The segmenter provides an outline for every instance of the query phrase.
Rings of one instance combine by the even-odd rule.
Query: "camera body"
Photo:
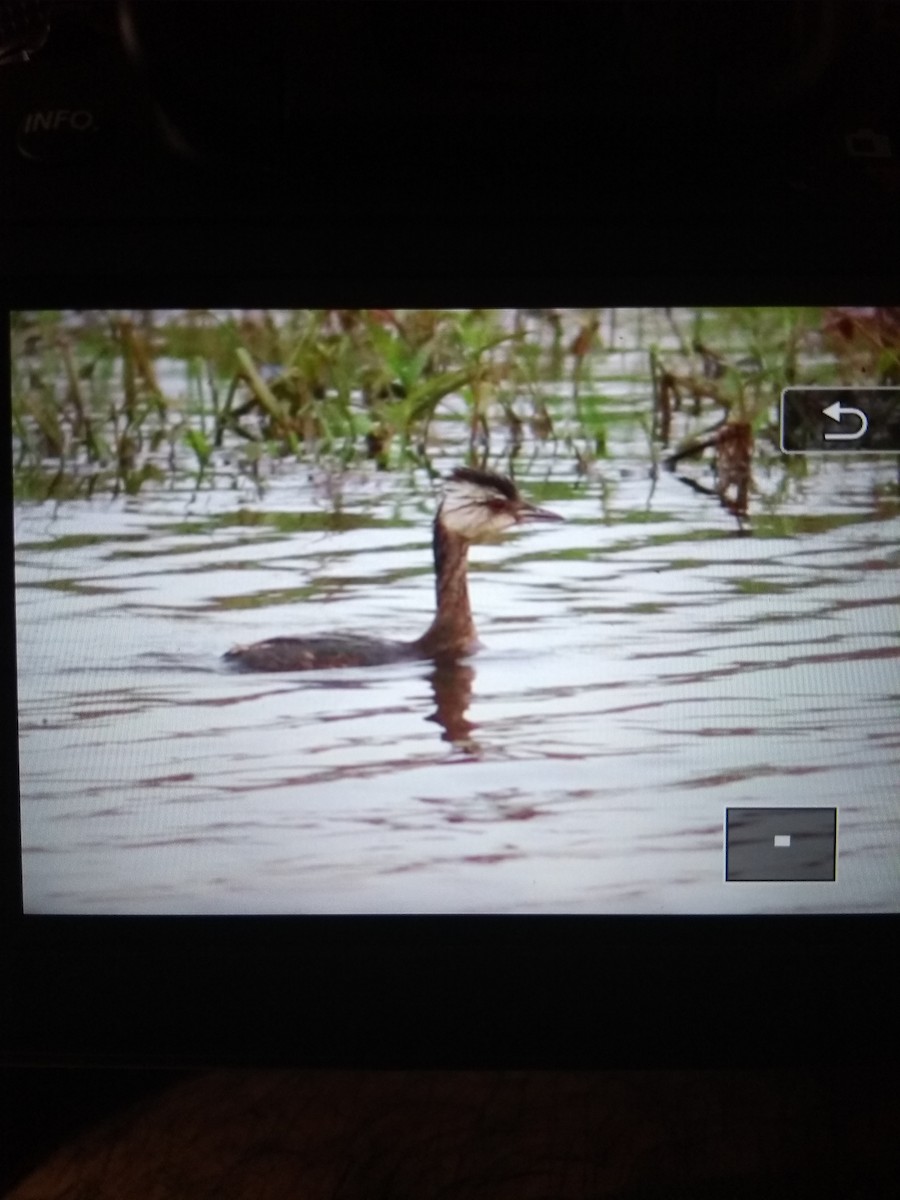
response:
[[[836,112],[821,130],[813,114],[844,62],[844,47],[819,30],[830,67],[810,80],[783,60],[782,89],[743,103],[731,90],[720,49],[732,33],[713,7],[709,27],[685,26],[654,6],[577,6],[560,30],[540,6],[483,8],[481,38],[456,31],[447,10],[422,15],[404,7],[119,4],[52,8],[44,43],[36,30],[23,59],[5,68],[3,279],[8,309],[129,309],[623,306],[840,304],[888,305],[896,301],[895,138],[877,103]],[[730,1066],[881,1062],[899,1049],[886,969],[899,922],[896,913],[773,915],[588,915],[145,916],[40,915],[23,913],[19,826],[9,805],[4,840],[4,954],[9,1000],[2,1053],[13,1061],[364,1066]],[[4,658],[8,679],[16,678],[13,576],[5,589]],[[6,697],[7,762],[15,762],[17,712],[12,688]],[[757,67],[773,46],[757,44]]]

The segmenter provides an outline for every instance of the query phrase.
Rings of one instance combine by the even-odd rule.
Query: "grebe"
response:
[[[478,641],[470,607],[467,583],[467,555],[469,544],[485,540],[523,523],[563,520],[556,514],[525,502],[510,479],[491,472],[467,468],[456,468],[448,479],[444,496],[434,521],[433,536],[437,610],[430,628],[413,642],[385,641],[358,635],[338,635],[307,638],[278,637],[227,651],[225,660],[243,669],[258,671],[292,671],[382,664],[396,661],[430,659],[440,662],[453,661],[475,652]]]

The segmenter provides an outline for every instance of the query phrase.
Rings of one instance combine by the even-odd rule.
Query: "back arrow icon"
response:
[[[823,433],[824,440],[857,440],[864,436],[868,429],[868,417],[863,411],[854,407],[844,406],[838,401],[836,401],[822,410],[823,414],[840,423],[843,415],[851,415],[859,418],[860,426],[856,432],[844,433]]]

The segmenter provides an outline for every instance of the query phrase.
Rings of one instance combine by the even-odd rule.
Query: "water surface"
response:
[[[894,462],[875,459],[823,463],[774,502],[764,470],[750,520],[742,522],[665,471],[652,483],[638,436],[623,429],[608,461],[580,482],[564,462],[538,457],[518,475],[522,489],[567,519],[471,552],[471,594],[483,650],[457,670],[438,672],[427,662],[281,676],[233,673],[220,660],[229,645],[281,633],[363,632],[407,639],[425,630],[434,607],[429,539],[436,492],[422,473],[390,476],[360,468],[335,479],[299,466],[279,472],[263,498],[229,489],[149,491],[136,498],[19,505],[16,512],[19,691],[26,909],[46,913],[694,912],[859,911],[900,908],[900,819],[898,815],[900,526]],[[723,884],[723,819],[726,806],[787,805],[839,807],[839,875],[837,883]]]

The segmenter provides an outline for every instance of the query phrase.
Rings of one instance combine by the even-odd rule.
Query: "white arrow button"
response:
[[[840,401],[836,401],[821,411],[827,416],[836,422],[841,423],[842,417],[848,415],[859,419],[859,428],[854,432],[846,432],[824,433],[823,438],[830,441],[839,440],[857,440],[865,435],[868,429],[868,418],[864,412],[858,408],[841,405]]]

